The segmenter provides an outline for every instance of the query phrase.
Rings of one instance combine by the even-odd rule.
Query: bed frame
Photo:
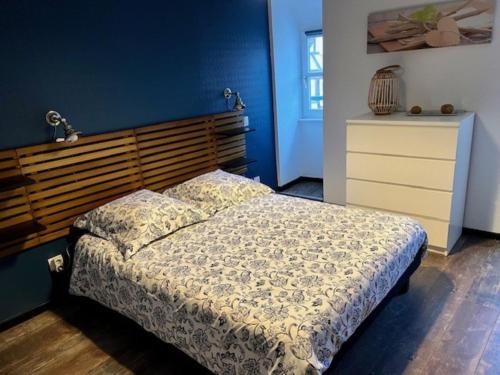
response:
[[[337,365],[340,359],[344,357],[345,353],[350,350],[362,334],[368,329],[370,325],[380,314],[393,298],[408,292],[410,287],[410,279],[411,277],[421,264],[422,260],[425,256],[427,251],[427,239],[423,245],[422,245],[414,259],[407,269],[384,298],[363,322],[358,327],[354,333],[342,346],[335,356],[331,366],[330,366],[326,372],[328,374],[335,374],[337,369]]]
[[[325,374],[335,374],[340,360],[344,357],[346,353],[355,345],[357,341],[390,302],[393,298],[408,292],[410,287],[410,278],[421,264],[422,260],[425,256],[427,251],[427,241],[425,241],[412,262],[390,291],[378,305],[358,327],[353,334],[342,346],[335,356],[330,367],[326,370]],[[70,273],[68,270],[64,276],[64,281],[60,283],[59,291],[55,300],[63,300],[69,296],[68,289]],[[72,232],[73,248],[80,236],[87,232],[74,228]],[[85,297],[71,297],[78,299],[84,298],[86,302],[102,306],[97,302]],[[135,324],[141,329],[144,329],[132,320],[131,320]],[[171,345],[174,351],[178,349]]]
[[[50,143],[0,151],[0,257],[14,254],[69,235],[72,224],[77,216],[107,202],[142,188],[159,191],[217,168],[223,168],[233,173],[242,174],[246,172],[246,146],[244,134],[227,130],[242,128],[244,124],[241,112],[228,112],[218,114],[162,123],[138,128],[82,137],[76,144]],[[426,249],[424,244],[413,262],[384,299],[343,346],[335,358],[340,358],[393,297],[408,290],[410,277],[420,264]]]
[[[82,137],[75,143],[49,143],[0,151],[0,257],[11,255],[68,235],[75,218],[81,214],[112,200],[142,188],[158,191],[220,167],[238,175],[246,172],[246,146],[244,134],[233,129],[244,127],[242,112],[226,112],[217,114],[163,123],[132,129]]]

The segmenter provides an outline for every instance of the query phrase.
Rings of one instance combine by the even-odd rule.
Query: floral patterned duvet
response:
[[[340,347],[383,298],[410,264],[425,241],[426,235],[421,226],[411,219],[378,212],[347,208],[275,194],[270,194],[220,212],[205,222],[186,227],[145,247],[127,261],[110,242],[90,235],[83,235],[77,243],[70,287],[71,294],[86,296],[130,318],[163,340],[182,350],[216,374],[320,374],[328,368]]]

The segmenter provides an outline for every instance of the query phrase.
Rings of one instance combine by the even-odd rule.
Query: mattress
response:
[[[89,235],[82,236],[76,246],[70,288],[71,294],[88,297],[130,318],[161,339],[183,351],[216,374],[320,374],[328,368],[340,347],[385,296],[412,262],[426,238],[425,232],[417,222],[409,218],[378,212],[338,206],[275,194],[270,194],[217,213],[207,221],[187,227],[148,245],[127,261],[109,241]]]

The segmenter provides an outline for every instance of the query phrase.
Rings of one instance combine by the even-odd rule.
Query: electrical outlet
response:
[[[260,182],[260,176],[257,176],[253,177],[253,180],[257,182]]]
[[[64,269],[64,259],[61,254],[56,256],[48,259],[49,268],[51,272],[55,272],[58,273],[63,271]]]

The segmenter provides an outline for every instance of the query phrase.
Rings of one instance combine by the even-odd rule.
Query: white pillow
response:
[[[174,187],[166,190],[163,194],[176,199],[192,204],[208,213],[212,215],[219,211],[232,206],[240,204],[253,198],[260,197],[272,193],[272,189],[265,185],[242,176],[229,173],[217,169],[216,171],[207,173],[194,178]]]
[[[123,255],[125,259],[129,259],[143,247],[153,241],[172,233],[181,228],[208,219],[208,215],[200,209],[181,201],[147,190],[141,190],[103,205],[77,218],[74,224],[75,227],[86,230],[98,236],[106,239],[114,243]]]

